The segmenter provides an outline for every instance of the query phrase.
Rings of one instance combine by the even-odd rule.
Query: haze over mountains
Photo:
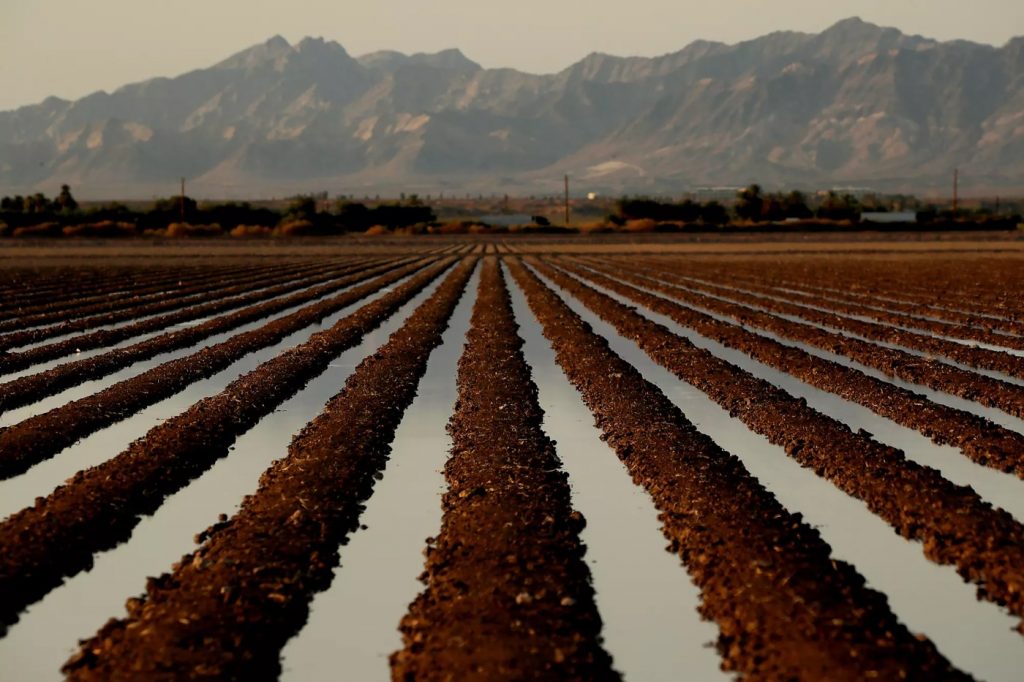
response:
[[[40,190],[52,193],[65,181],[85,198],[130,198],[172,193],[179,175],[189,178],[191,194],[202,197],[249,198],[318,190],[348,194],[507,192],[521,194],[556,192],[563,172],[573,175],[577,189],[607,192],[678,192],[698,186],[761,183],[770,187],[871,186],[883,191],[944,189],[957,165],[969,189],[1006,192],[1024,190],[1024,37],[998,47],[960,41],[938,42],[849,18],[819,34],[782,32],[734,45],[700,41],[658,58],[624,58],[595,53],[557,74],[533,75],[509,69],[483,69],[456,49],[426,56],[384,51],[353,59],[338,43],[308,38],[293,46],[278,36],[211,67],[174,78],[159,78],[69,102],[55,98],[0,115],[0,194]]]

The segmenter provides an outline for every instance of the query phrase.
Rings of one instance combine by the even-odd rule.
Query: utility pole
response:
[[[958,208],[958,191],[959,175],[958,170],[956,167],[954,170],[953,189],[953,203],[952,208],[953,216],[955,219],[957,214]]]
[[[181,190],[180,188],[180,222],[185,224],[185,186],[186,178],[181,176],[180,181]]]
[[[564,202],[565,222],[565,226],[569,228],[570,220],[569,188],[569,176],[567,173],[564,177]]]

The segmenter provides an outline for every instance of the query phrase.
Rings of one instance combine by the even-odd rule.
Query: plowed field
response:
[[[713,245],[542,242],[450,240],[311,249],[167,253],[96,246],[6,257],[0,270],[0,680],[323,679],[392,680],[949,679],[1019,680],[1024,659],[1024,252],[989,242],[970,248],[914,242],[845,248],[842,243]]]

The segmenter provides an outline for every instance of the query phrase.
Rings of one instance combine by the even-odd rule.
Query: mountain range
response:
[[[940,42],[851,18],[817,34],[778,32],[735,45],[701,41],[656,59],[592,54],[557,74],[542,75],[481,67],[457,50],[411,55],[388,51],[353,57],[338,43],[310,37],[294,45],[277,36],[210,67],[172,78],[158,78],[70,101],[55,98],[0,114],[0,194],[41,190],[51,193],[67,182],[84,198],[132,198],[174,193],[178,177],[187,177],[191,195],[213,198],[252,198],[306,191],[355,194],[508,192],[514,194],[555,193],[567,172],[579,192],[678,192],[702,186],[734,186],[756,181],[768,187],[861,186],[886,191],[929,191],[947,187],[956,166],[967,190],[1012,192],[1024,189],[1024,36],[999,47],[962,41]]]

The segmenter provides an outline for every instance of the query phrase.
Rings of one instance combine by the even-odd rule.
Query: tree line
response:
[[[116,202],[83,209],[73,196],[69,187],[64,184],[59,194],[51,199],[40,193],[28,196],[3,197],[0,201],[0,225],[6,225],[9,230],[44,227],[34,233],[40,236],[58,236],[62,234],[81,234],[73,228],[88,226],[118,226],[113,232],[123,235],[165,229],[172,225],[179,224],[211,227],[206,233],[229,232],[238,227],[279,231],[285,234],[334,234],[348,232],[363,232],[375,226],[396,229],[435,222],[437,218],[432,209],[414,198],[407,202],[383,203],[372,207],[362,203],[344,200],[327,202],[310,195],[296,196],[282,209],[254,206],[249,202],[201,203],[188,196],[178,196],[157,200],[146,209],[132,208]]]

